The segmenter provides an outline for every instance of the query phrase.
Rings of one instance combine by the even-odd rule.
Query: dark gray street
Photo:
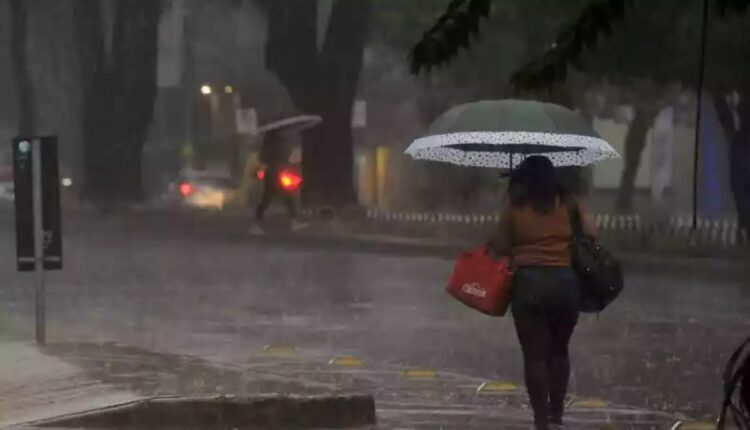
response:
[[[219,218],[213,230],[175,218],[139,225],[137,221],[88,215],[67,221],[66,270],[48,276],[49,334],[53,352],[72,359],[95,362],[97,354],[159,356],[167,367],[175,367],[180,356],[202,361],[206,368],[234,372],[227,380],[239,380],[237,375],[275,375],[277,384],[256,384],[251,391],[280,390],[319,392],[338,389],[375,392],[381,422],[433,428],[477,428],[502,418],[502,405],[523,405],[522,362],[511,319],[483,317],[449,298],[442,290],[453,266],[449,259],[428,256],[358,252],[298,246],[285,242],[275,245],[243,235],[239,225],[222,225]],[[650,270],[629,267],[625,295],[601,316],[584,316],[573,341],[572,418],[585,423],[593,413],[610,414],[612,421],[652,423],[657,429],[680,414],[697,419],[712,419],[720,399],[720,371],[733,348],[750,332],[750,291],[746,275],[726,267],[712,268],[697,261],[681,269]],[[4,239],[0,251],[2,339],[32,340],[32,277],[14,273],[12,219],[5,212],[1,226]],[[161,394],[176,390],[168,382],[150,382],[145,394]],[[210,388],[220,392],[248,391],[248,387],[223,381]],[[498,383],[484,392],[476,392],[483,382]],[[528,416],[503,417],[523,423]],[[208,371],[196,372],[196,378],[205,378]],[[91,371],[106,379],[107,371]]]

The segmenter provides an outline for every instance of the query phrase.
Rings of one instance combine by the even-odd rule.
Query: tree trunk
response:
[[[633,200],[635,191],[635,184],[636,176],[640,166],[643,151],[646,145],[646,138],[649,130],[654,122],[656,115],[655,110],[641,107],[636,107],[633,120],[628,130],[625,141],[624,168],[622,174],[620,186],[617,198],[616,207],[617,211],[625,213],[632,211]]]
[[[32,78],[28,67],[27,44],[27,12],[25,0],[9,0],[11,16],[10,14],[11,31],[10,46],[13,76],[16,85],[18,132],[20,136],[32,136],[35,131],[35,103]]]
[[[319,53],[316,45],[317,29],[317,2],[306,0],[273,1],[269,7],[269,26],[266,50],[266,65],[280,80],[287,89],[295,105],[304,112],[321,115],[323,121],[321,125],[303,134],[303,174],[305,178],[303,189],[303,199],[306,204],[339,207],[356,204],[353,175],[353,137],[351,127],[351,113],[362,67],[365,42],[371,7],[371,0],[337,0],[333,7],[323,46]]]
[[[158,42],[158,27],[160,16],[160,1],[119,0],[114,3],[111,46],[105,38],[102,4],[101,0],[80,0],[75,3],[76,26],[83,77],[85,85],[83,115],[84,173],[84,197],[98,204],[107,206],[140,201],[144,196],[142,185],[142,150],[153,115],[156,92],[156,73]]]
[[[303,197],[306,204],[329,206],[339,208],[354,204],[356,200],[353,181],[353,137],[350,123],[351,117],[350,108],[343,108],[318,111],[323,119],[321,125],[312,130],[305,136],[304,145],[303,172],[306,182]]]
[[[737,109],[737,113],[740,119],[739,124],[735,124],[734,116],[731,109],[723,95],[717,94],[713,95],[717,113],[729,146],[728,152],[730,172],[730,184],[737,211],[739,227],[743,231],[750,231],[750,99],[750,91],[744,91]]]

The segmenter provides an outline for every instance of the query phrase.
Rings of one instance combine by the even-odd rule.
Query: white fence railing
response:
[[[737,220],[731,219],[719,219],[699,218],[694,229],[691,216],[674,216],[662,221],[650,221],[639,215],[603,214],[595,214],[596,225],[603,235],[632,236],[633,239],[639,238],[643,239],[676,238],[682,239],[694,245],[714,245],[726,247],[748,246],[748,231],[740,231]],[[366,211],[366,216],[369,221],[381,223],[404,223],[484,227],[499,223],[499,214],[456,213],[444,212],[397,212],[371,209]]]

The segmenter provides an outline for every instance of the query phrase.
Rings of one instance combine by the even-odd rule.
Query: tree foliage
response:
[[[481,37],[470,37],[468,50],[457,44],[453,60],[427,66],[419,71],[424,86],[441,97],[451,99],[453,103],[479,98],[501,98],[515,95],[515,90],[509,83],[512,73],[525,63],[542,54],[555,39],[561,26],[573,19],[589,0],[569,0],[565,2],[550,0],[507,0],[493,3],[491,14],[481,20]],[[381,43],[396,52],[409,52],[411,67],[425,53],[432,52],[428,48],[431,42],[438,46],[450,46],[450,36],[454,30],[454,19],[445,17],[445,10],[451,2],[444,0],[411,0],[407,2],[396,0],[379,0],[375,7],[376,43]],[[459,16],[472,10],[466,5],[455,11]],[[420,45],[414,49],[413,41],[421,37]],[[431,28],[422,36],[423,28]],[[439,26],[436,21],[446,23]]]
[[[530,62],[513,76],[513,82],[522,87],[537,87],[556,83],[566,79],[569,66],[578,66],[585,51],[595,49],[602,39],[612,34],[614,28],[637,6],[645,9],[658,8],[670,3],[685,9],[685,2],[673,2],[637,0],[596,0],[583,10],[578,17],[560,31],[556,41],[539,57]],[[411,53],[411,69],[414,74],[427,72],[434,67],[445,65],[456,58],[462,49],[468,49],[479,34],[479,24],[483,19],[487,19],[492,9],[492,0],[456,0],[451,2],[443,13],[414,46]],[[712,4],[723,18],[729,12],[744,13],[750,4],[750,0],[712,0]],[[666,16],[655,14],[652,10],[651,16],[660,16],[664,25]],[[633,32],[626,35],[633,36]]]
[[[469,49],[472,39],[479,33],[480,23],[490,15],[491,0],[452,0],[443,14],[438,18],[436,22],[424,35],[414,48],[411,55],[411,69],[416,75],[423,69],[429,70],[433,66],[444,65],[458,54],[461,49]]]
[[[750,229],[750,117],[750,82],[747,78],[749,63],[743,60],[750,56],[746,13],[750,0],[653,1],[639,0],[596,0],[589,5],[559,33],[555,41],[540,55],[515,72],[511,81],[518,87],[529,89],[554,86],[565,80],[571,68],[580,70],[590,76],[611,82],[634,91],[633,104],[653,104],[653,98],[660,96],[649,90],[658,85],[677,83],[692,86],[697,84],[698,77],[708,65],[707,78],[701,91],[708,91],[716,103],[729,144],[730,162],[730,180],[741,225]],[[450,31],[442,33],[428,32],[414,49],[412,69],[417,73],[453,60],[466,37],[476,36],[476,28],[465,20],[453,25]],[[632,189],[630,178],[634,178],[643,145],[640,138],[627,139],[634,145],[626,150],[626,170],[623,177],[623,188],[626,192]],[[708,12],[708,40],[713,43],[705,59],[701,57],[704,25],[701,19],[703,7]],[[728,106],[725,95],[736,90],[741,96],[738,106]],[[420,54],[426,44],[433,44],[437,36],[439,49],[431,51],[432,55]],[[652,117],[641,109],[640,118]],[[627,198],[621,198],[624,208]],[[735,122],[734,115],[741,119]]]

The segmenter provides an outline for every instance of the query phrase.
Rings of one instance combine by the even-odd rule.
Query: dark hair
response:
[[[547,157],[537,155],[526,158],[516,170],[512,172],[509,187],[509,196],[511,205],[515,208],[529,206],[539,214],[548,214],[561,200],[565,199],[566,194],[553,164]]]

